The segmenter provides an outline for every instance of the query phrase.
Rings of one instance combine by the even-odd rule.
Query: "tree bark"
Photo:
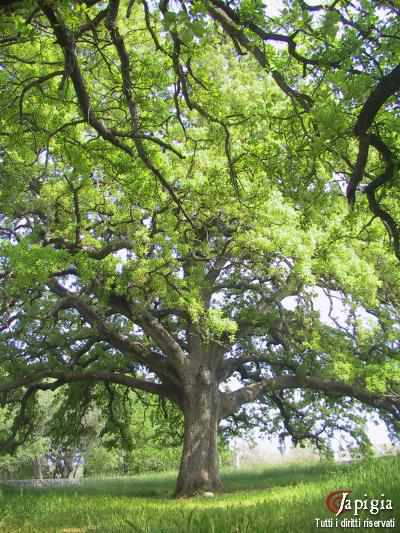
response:
[[[184,442],[179,474],[175,493],[177,497],[191,496],[205,492],[212,492],[220,488],[218,448],[217,444],[220,404],[218,386],[216,379],[211,379],[208,370],[203,370],[200,379],[186,390],[184,401]]]

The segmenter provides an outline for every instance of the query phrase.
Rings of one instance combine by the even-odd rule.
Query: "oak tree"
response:
[[[258,0],[225,3],[220,0],[168,1],[68,1],[3,1],[0,10],[0,177],[1,313],[0,392],[8,423],[1,435],[3,451],[25,441],[34,424],[38,391],[76,386],[85,391],[100,383],[148,392],[174,403],[184,414],[184,445],[176,492],[181,496],[219,488],[217,437],[222,420],[237,420],[243,405],[258,402],[253,418],[262,418],[267,429],[319,444],[339,429],[357,436],[369,411],[379,413],[395,436],[400,418],[398,328],[400,298],[397,166],[399,110],[395,97],[399,87],[399,10],[395,2],[339,1],[318,5],[292,0],[274,14]],[[331,320],[322,320],[315,308],[315,292],[324,293]],[[335,318],[335,299],[347,307],[345,321]]]

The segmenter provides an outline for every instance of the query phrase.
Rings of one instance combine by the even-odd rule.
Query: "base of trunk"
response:
[[[175,497],[188,497],[208,492],[213,492],[221,489],[221,483],[219,475],[219,465],[217,441],[217,436],[219,419],[218,391],[215,385],[203,386],[199,385],[193,388],[186,397],[184,409],[184,442],[179,474],[175,493]]]
[[[192,478],[186,478],[182,480],[178,478],[178,480],[175,492],[175,497],[178,498],[190,497],[194,496],[211,495],[206,493],[212,493],[220,491],[222,488],[222,483],[219,476],[210,478],[210,474],[204,472],[200,477]]]

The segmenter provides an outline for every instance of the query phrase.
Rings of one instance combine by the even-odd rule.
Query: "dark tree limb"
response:
[[[223,417],[228,416],[236,411],[242,404],[254,401],[264,394],[270,393],[279,390],[302,388],[325,393],[329,396],[335,397],[348,396],[354,398],[371,407],[389,412],[396,420],[400,420],[400,399],[387,394],[375,394],[354,385],[316,377],[303,377],[291,375],[285,375],[274,378],[267,378],[255,383],[246,386],[233,392],[227,393],[222,393],[223,411]]]
[[[398,65],[378,83],[364,104],[359,115],[353,130],[355,135],[359,140],[359,146],[357,160],[347,191],[348,200],[351,206],[354,205],[356,192],[358,186],[364,175],[368,159],[369,146],[374,146],[381,154],[386,163],[392,165],[391,158],[389,150],[380,138],[376,135],[367,133],[378,112],[385,102],[400,89],[400,65]],[[380,178],[381,184],[383,184],[382,179],[386,181],[390,180],[389,170],[387,170],[386,178]]]
[[[0,383],[0,393],[7,393],[25,386],[31,387],[29,390],[44,388],[45,390],[57,388],[65,384],[84,381],[91,382],[105,382],[124,385],[133,389],[137,389],[171,399],[176,402],[178,396],[178,392],[167,385],[151,382],[143,379],[139,379],[120,372],[104,371],[88,371],[82,372],[47,369],[28,376],[10,381]],[[47,382],[42,380],[53,379],[58,380],[55,382]]]
[[[115,130],[109,128],[97,116],[91,105],[91,100],[80,67],[76,51],[76,44],[74,36],[64,23],[53,7],[45,0],[39,0],[39,5],[50,23],[58,42],[64,53],[65,61],[65,76],[71,78],[82,114],[86,121],[90,125],[98,132],[101,137],[126,153],[134,160],[135,155],[131,147],[120,140]],[[123,90],[133,122],[134,133],[141,131],[136,107],[133,101],[129,68],[129,58],[126,52],[123,41],[116,26],[116,17],[118,13],[119,1],[110,1],[106,15],[106,24],[121,61],[121,71],[123,79]],[[144,164],[152,173],[178,206],[188,222],[192,225],[192,221],[185,211],[180,200],[171,186],[160,171],[152,162],[144,149],[140,138],[133,136],[136,149]],[[150,137],[149,140],[155,141],[155,137]],[[162,140],[157,144],[163,144]]]

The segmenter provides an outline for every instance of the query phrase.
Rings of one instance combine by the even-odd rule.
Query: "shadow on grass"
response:
[[[93,497],[98,496],[127,497],[145,499],[164,499],[173,497],[177,473],[172,472],[158,474],[129,477],[98,479],[86,479],[78,486],[43,488],[20,488],[3,487],[4,494],[34,495],[36,497],[46,497],[51,494],[63,495],[68,496],[73,495]],[[340,465],[327,462],[326,463],[288,464],[280,466],[263,467],[247,469],[229,470],[222,471],[222,494],[231,494],[237,492],[243,492],[256,491],[296,485],[314,481],[317,476],[321,480],[330,477],[334,473],[344,472],[350,465]]]
[[[317,532],[314,519],[332,516],[325,508],[324,499],[329,492],[346,487],[351,487],[354,497],[363,497],[364,492],[374,498],[383,492],[396,503],[400,497],[400,478],[396,473],[400,471],[400,457],[351,464],[337,465],[328,463],[284,465],[265,468],[224,472],[224,493],[214,498],[195,498],[175,501],[166,497],[172,494],[175,481],[175,473],[104,480],[88,480],[80,487],[25,491],[21,496],[15,491],[3,500],[3,517],[0,521],[0,531],[6,523],[8,533],[58,533],[75,530],[84,533],[94,530],[98,533],[123,533],[131,531],[142,533],[267,533],[306,533]],[[395,507],[393,514],[382,513],[379,518],[395,516],[399,520],[399,512]],[[347,532],[361,531],[346,528]],[[377,530],[364,528],[363,532]]]
[[[165,473],[152,476],[125,477],[98,479],[85,479],[78,485],[59,487],[33,488],[22,488],[12,487],[5,485],[1,487],[5,496],[19,495],[40,497],[48,497],[49,495],[68,496],[102,496],[145,498],[167,498],[173,494],[175,483],[175,473]]]
[[[319,463],[289,464],[249,469],[233,470],[224,472],[222,476],[223,482],[223,492],[247,491],[279,487],[294,486],[305,483],[314,481],[317,477],[322,480],[330,477],[333,473],[338,474],[347,470],[351,466],[347,464],[337,464],[330,462],[323,462]]]

